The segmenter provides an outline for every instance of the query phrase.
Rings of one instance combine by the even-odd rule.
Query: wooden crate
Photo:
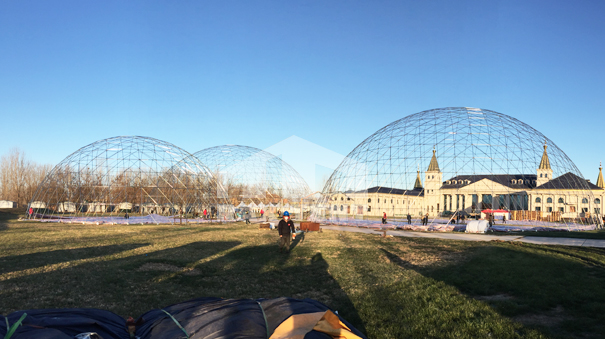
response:
[[[270,228],[270,224],[268,223],[260,223],[259,225],[259,229],[265,229],[269,230]]]
[[[301,222],[300,225],[300,229],[303,231],[319,231],[319,223],[311,222]]]

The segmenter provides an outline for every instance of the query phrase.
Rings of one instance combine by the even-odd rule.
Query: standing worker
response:
[[[290,249],[291,235],[293,239],[295,236],[294,231],[295,233],[294,223],[290,220],[288,211],[284,211],[283,215],[283,219],[279,222],[277,227],[279,232],[280,240],[279,246],[280,252],[284,251],[288,253]]]
[[[382,224],[386,224],[387,222],[386,223],[387,217],[386,212],[383,212],[382,223]]]
[[[264,212],[264,211],[261,207],[260,214],[261,219],[262,219]]]
[[[411,224],[411,216],[408,212],[407,217],[408,224]]]
[[[245,222],[246,224],[250,224],[250,214],[247,210],[245,213]]]

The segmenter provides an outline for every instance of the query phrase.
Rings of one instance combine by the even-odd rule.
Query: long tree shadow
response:
[[[422,267],[413,264],[398,255],[384,249],[380,249],[392,263],[406,269],[414,270],[423,276],[443,283],[447,286],[452,286],[469,297],[487,305],[495,311],[524,325],[520,331],[535,330],[552,337],[597,336],[605,332],[605,291],[602,287],[605,283],[605,268],[601,262],[605,257],[605,251],[598,249],[590,249],[507,244],[499,246],[487,246],[471,249],[468,257],[464,260],[434,267]],[[599,260],[594,258],[595,255],[603,255]]]
[[[45,266],[55,264],[96,257],[109,255],[149,245],[148,243],[112,245],[86,247],[70,249],[41,252],[19,255],[0,257],[0,274]]]
[[[60,265],[49,271],[45,270],[12,278],[8,276],[5,280],[0,281],[0,313],[9,313],[14,311],[35,308],[58,308],[85,307],[105,309],[121,315],[138,315],[151,309],[182,301],[198,295],[175,284],[164,284],[161,279],[164,275],[181,273],[185,275],[196,274],[197,271],[187,271],[187,265],[200,261],[239,245],[235,240],[222,242],[195,242],[182,246],[157,251],[143,250],[139,253],[129,253],[118,259],[112,258],[120,255],[119,249],[127,250],[135,247],[105,246],[100,248],[108,251],[95,260],[76,265]],[[57,258],[67,251],[53,251]],[[34,256],[35,260],[44,261],[41,257]]]

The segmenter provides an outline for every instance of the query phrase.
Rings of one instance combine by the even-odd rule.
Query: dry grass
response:
[[[434,338],[461,337],[593,337],[603,332],[605,295],[601,286],[605,283],[605,251],[504,243],[482,243],[413,238],[382,238],[376,235],[336,232],[310,233],[297,238],[289,255],[278,253],[276,232],[262,230],[241,223],[225,225],[94,226],[17,222],[14,217],[0,215],[0,314],[30,308],[92,307],[110,310],[122,316],[137,316],[149,310],[197,297],[214,296],[229,298],[271,298],[281,296],[316,299],[330,306],[372,338],[430,337]]]

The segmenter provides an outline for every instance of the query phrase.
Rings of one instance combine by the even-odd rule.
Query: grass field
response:
[[[112,311],[120,315],[137,317],[146,311],[201,296],[215,296],[227,298],[271,298],[281,296],[316,299],[336,310],[370,338],[540,338],[600,338],[605,331],[605,249],[542,246],[498,241],[481,243],[415,238],[383,238],[373,235],[327,231],[298,237],[290,254],[278,254],[276,231],[262,231],[242,223],[224,225],[96,226],[33,223],[16,221],[16,215],[0,213],[0,314],[31,308],[93,307]]]

